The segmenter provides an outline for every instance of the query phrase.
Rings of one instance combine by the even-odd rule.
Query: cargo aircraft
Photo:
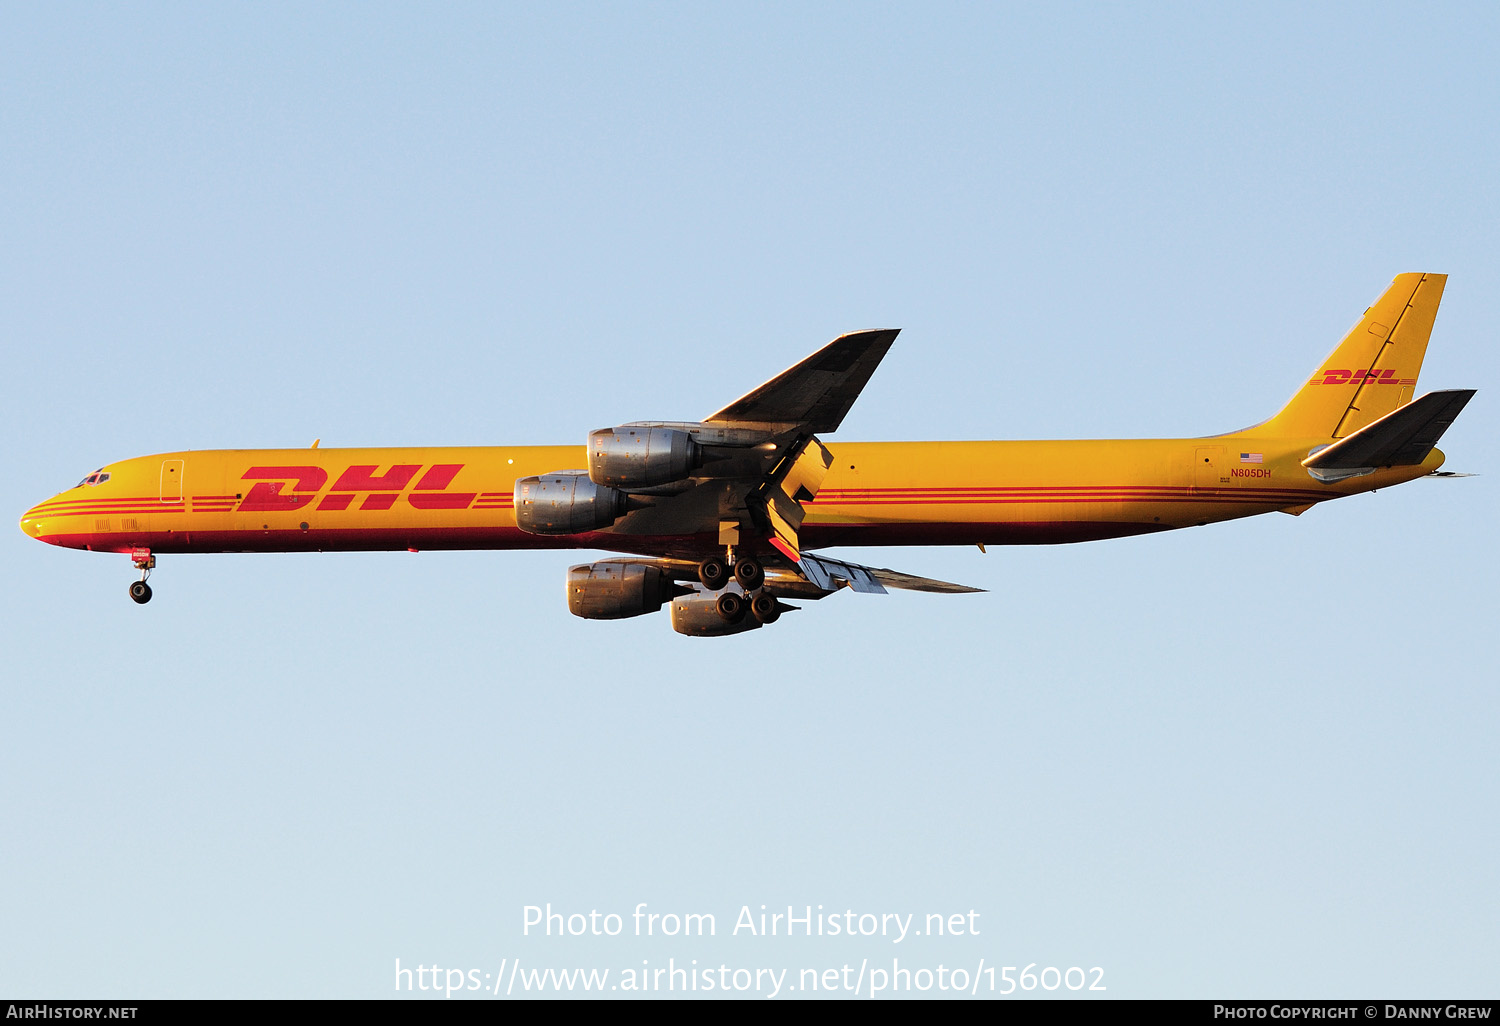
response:
[[[147,577],[162,553],[551,548],[601,549],[627,555],[571,567],[565,580],[569,609],[581,618],[618,619],[670,608],[673,628],[686,635],[723,636],[771,625],[798,600],[818,599],[844,588],[875,594],[893,588],[956,594],[976,589],[832,558],[824,550],[839,545],[992,545],[1079,542],[1163,531],[1277,511],[1298,515],[1316,504],[1435,474],[1445,458],[1433,446],[1475,392],[1449,389],[1412,397],[1447,276],[1402,273],[1278,414],[1257,426],[1226,434],[1185,439],[827,443],[897,336],[896,329],[849,333],[700,422],[644,421],[592,431],[584,446],[247,450],[170,452],[109,464],[23,514],[21,529],[40,541],[72,548],[128,554],[142,577],[129,586],[136,603],[150,601]]]

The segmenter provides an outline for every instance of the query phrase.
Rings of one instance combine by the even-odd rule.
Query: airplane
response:
[[[823,553],[834,546],[1042,544],[1099,540],[1170,530],[1277,511],[1299,515],[1316,504],[1437,474],[1445,456],[1434,446],[1475,392],[1464,389],[1413,394],[1447,275],[1400,274],[1279,413],[1257,426],[1219,435],[1178,439],[827,443],[898,335],[897,329],[845,334],[779,375],[699,422],[643,421],[597,430],[580,446],[359,448],[194,451],[159,453],[107,465],[23,514],[21,530],[40,541],[71,548],[128,554],[142,576],[128,590],[138,604],[151,600],[148,580],[158,555],[215,552],[564,548],[602,549],[627,556],[572,566],[566,576],[568,609],[584,619],[621,619],[670,608],[673,629],[689,636],[728,636],[774,623],[799,600],[817,600],[842,589],[973,593],[980,589],[844,561]]]

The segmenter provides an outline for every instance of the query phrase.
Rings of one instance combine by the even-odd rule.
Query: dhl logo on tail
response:
[[[1386,369],[1381,371],[1365,370],[1323,369],[1321,382],[1315,379],[1315,383],[1326,385],[1340,385],[1363,382],[1369,384],[1396,385],[1415,385],[1416,378],[1397,379],[1395,369]]]

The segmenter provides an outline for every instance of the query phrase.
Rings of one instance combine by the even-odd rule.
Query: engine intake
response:
[[[667,427],[627,425],[593,431],[589,436],[589,478],[597,484],[621,488],[647,488],[683,480],[704,463],[702,449],[687,431]]]
[[[564,471],[551,474],[518,479],[514,487],[514,510],[517,526],[528,533],[546,535],[568,535],[600,529],[611,525],[627,511],[627,496],[618,490],[594,483],[584,471]]]
[[[661,568],[650,565],[608,561],[571,567],[567,575],[567,595],[569,610],[576,616],[592,619],[622,619],[658,611],[662,605],[676,594],[678,589],[674,582]]]

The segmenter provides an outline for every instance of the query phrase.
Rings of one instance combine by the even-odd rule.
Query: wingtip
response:
[[[867,338],[873,341],[892,341],[904,329],[898,328],[873,328],[871,329],[861,329],[844,333],[837,337],[833,342],[839,342],[850,339],[861,338]]]

